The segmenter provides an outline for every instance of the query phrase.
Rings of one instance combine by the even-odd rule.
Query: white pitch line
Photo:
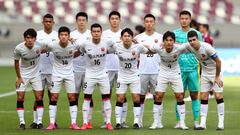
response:
[[[11,92],[0,94],[0,98],[11,96],[16,94],[16,91],[13,91]],[[24,92],[32,91],[30,90],[31,89],[27,90]]]

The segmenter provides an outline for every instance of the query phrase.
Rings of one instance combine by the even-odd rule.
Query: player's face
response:
[[[100,39],[101,37],[102,32],[100,27],[93,27],[91,32],[92,36],[93,39],[96,40]]]
[[[132,37],[129,33],[125,32],[121,38],[123,42],[123,44],[127,45],[131,45],[132,41]]]
[[[181,15],[179,19],[180,19],[181,28],[182,27],[189,27],[191,22],[191,19],[189,15]]]
[[[34,43],[36,39],[36,38],[29,35],[28,35],[23,39],[25,40],[25,44],[27,48],[32,49],[34,45]]]
[[[193,48],[198,49],[199,47],[199,41],[197,37],[195,36],[193,37],[189,37],[188,40],[189,43]]]
[[[82,29],[86,29],[87,28],[87,24],[88,22],[86,18],[87,17],[81,16],[79,16],[76,21],[78,28]]]
[[[59,37],[60,42],[64,44],[68,43],[69,36],[68,32],[60,32]]]
[[[53,28],[54,22],[55,21],[51,18],[44,18],[42,22],[43,26],[44,24],[44,29],[48,30]]]
[[[166,38],[163,42],[164,42],[164,46],[167,51],[167,52],[171,51],[175,42],[175,40],[171,37],[170,36]]]
[[[155,25],[155,21],[154,18],[150,17],[146,17],[148,18],[145,18],[144,22],[145,30],[153,30]]]
[[[120,25],[120,20],[119,16],[116,15],[112,15],[109,19],[110,27],[113,28],[118,28]]]

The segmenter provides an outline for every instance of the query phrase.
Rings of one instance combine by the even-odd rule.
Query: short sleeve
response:
[[[14,49],[14,54],[13,55],[15,56],[13,56],[15,60],[20,60],[21,56],[20,52],[17,47]]]

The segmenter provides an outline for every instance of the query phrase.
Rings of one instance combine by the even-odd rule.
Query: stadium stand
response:
[[[106,23],[106,17],[102,18],[104,16],[108,14],[112,9],[120,11],[123,15],[123,19],[127,22],[136,22],[142,19],[143,14],[150,13],[156,15],[158,21],[168,24],[174,24],[178,16],[178,12],[183,9],[186,9],[192,12],[194,16],[193,17],[198,21],[206,23],[227,23],[240,24],[240,15],[239,8],[235,8],[239,6],[239,2],[235,2],[230,0],[125,0],[121,1],[115,0],[88,0],[90,1],[82,0],[61,0],[57,1],[47,0],[0,0],[0,8],[1,14],[4,14],[4,18],[1,19],[0,22],[8,22],[15,21],[24,22],[26,21],[36,23],[41,23],[41,16],[47,12],[56,15],[56,22],[63,23],[73,23],[75,19],[70,19],[79,11],[87,11],[90,17],[90,20],[95,21],[100,21],[100,23]]]

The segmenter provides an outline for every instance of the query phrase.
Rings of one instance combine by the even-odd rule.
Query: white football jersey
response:
[[[118,71],[119,69],[119,63],[118,58],[116,54],[107,54],[107,58],[106,67],[108,71]],[[114,32],[109,29],[104,31],[103,32],[103,38],[105,38],[107,40],[111,40],[115,42],[119,42],[121,41],[120,36],[121,38],[121,32],[122,30],[120,29],[116,32]]]
[[[140,54],[139,72],[141,74],[158,74],[159,70],[160,59],[159,55],[155,54]],[[162,34],[155,32],[151,35],[150,36],[148,35],[144,32],[144,33],[138,35],[133,39],[137,40],[138,43],[143,44],[151,46],[150,47],[154,45],[161,44],[162,40]]]
[[[197,50],[196,50],[188,44],[188,48],[191,52],[195,54],[195,55],[201,64],[202,68],[202,75],[215,75],[216,71],[216,63],[213,59],[217,57],[218,57],[216,50],[209,44],[205,42],[200,42],[200,48]]]
[[[41,54],[40,59],[40,66],[41,74],[52,74],[53,55],[50,51],[49,53],[45,53]],[[53,31],[49,34],[45,33],[44,30],[39,30],[41,31],[37,31],[37,40],[35,40],[41,44],[51,44],[53,42],[58,40],[58,33],[55,31]]]
[[[118,57],[120,65],[120,68],[118,74],[118,79],[122,81],[121,82],[129,83],[135,81],[139,79],[138,74],[139,76],[138,69],[138,56],[140,56],[136,54],[140,53],[144,53],[148,52],[148,49],[139,44],[132,44],[130,48],[125,48],[122,43],[117,43],[112,46],[112,47],[115,52],[115,53]],[[135,54],[133,52],[139,52]]]
[[[158,56],[159,54],[161,60],[160,67],[160,71],[161,73],[165,73],[166,75],[171,74],[175,74],[180,72],[180,67],[178,63],[178,58],[182,53],[187,52],[188,45],[185,44],[181,45],[174,44],[172,51],[170,53],[166,52],[165,48],[163,46],[159,45],[155,45],[150,48],[151,51],[158,53]]]
[[[32,49],[28,49],[25,45],[25,42],[23,42],[16,46],[16,48],[14,50],[14,59],[16,60],[20,60],[20,73],[23,79],[24,78],[32,78],[37,76],[40,75],[40,71],[39,62],[41,51],[41,46],[36,41]]]
[[[67,46],[64,48],[63,48],[59,45],[59,41],[55,41],[57,42],[53,42],[53,43],[46,46],[47,50],[52,52],[54,57],[53,66],[53,70],[52,75],[55,76],[65,77],[68,76],[73,76],[73,65],[72,63],[74,55],[74,52],[79,49],[79,47],[78,45],[74,45],[69,42]]]
[[[86,56],[84,52],[81,52],[81,55],[73,59],[73,64],[74,72],[85,72],[86,68],[85,70],[86,66]],[[79,40],[76,42],[81,43],[82,43],[87,40],[91,39],[91,32],[90,30],[86,30],[84,33],[80,33],[78,30],[75,30],[71,32],[70,35],[71,38]]]
[[[115,43],[111,40],[107,40],[101,39],[101,41],[97,44],[93,43],[92,40],[88,40],[81,44],[77,43],[80,47],[80,51],[83,52],[85,52],[87,56],[86,65],[86,75],[84,75],[92,78],[92,77],[96,78],[101,77],[104,75],[106,75],[106,58],[107,50],[110,49],[108,48],[114,44]]]

